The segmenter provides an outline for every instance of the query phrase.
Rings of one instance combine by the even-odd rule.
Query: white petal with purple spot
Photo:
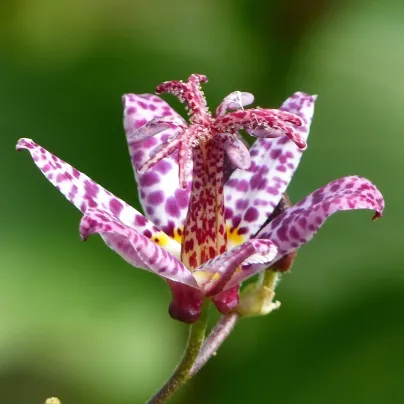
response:
[[[162,246],[176,256],[180,257],[180,244],[173,240],[155,226],[152,222],[145,218],[142,214],[122,200],[115,196],[90,178],[34,142],[30,139],[20,139],[17,145],[17,150],[25,149],[29,151],[36,165],[50,182],[72,203],[83,213],[92,208],[98,208],[109,212],[120,220],[125,225],[135,229],[144,235],[149,238],[157,239],[161,246]]]
[[[255,235],[271,214],[288,186],[302,156],[302,152],[287,136],[271,139],[263,138],[257,139],[250,150],[252,163],[248,170],[235,170],[230,177],[225,186],[225,197],[227,225],[231,234],[236,233],[246,240]],[[282,104],[281,110],[292,113],[300,117],[303,125],[294,129],[305,141],[309,133],[310,126],[314,111],[314,102],[317,96],[311,96],[300,92],[296,92]],[[236,237],[229,237],[230,246],[234,245],[234,241],[239,239]]]
[[[269,239],[275,243],[278,247],[277,260],[289,253],[296,250],[309,241],[324,223],[327,218],[335,212],[348,210],[367,209],[376,211],[374,218],[381,217],[384,207],[384,202],[383,197],[379,190],[368,180],[364,178],[356,176],[350,176],[338,179],[320,188],[275,218],[259,232],[257,236],[261,239]],[[267,266],[259,265],[250,265],[256,269],[263,270]]]
[[[80,233],[84,241],[93,233],[99,233],[107,242],[107,244],[123,258],[132,265],[146,269],[160,276],[199,289],[191,273],[178,259],[149,239],[134,229],[127,226],[109,212],[99,209],[88,209],[82,219],[80,225]],[[139,265],[140,261],[144,265]]]
[[[176,134],[178,128],[186,125],[182,117],[175,112],[168,104],[159,97],[149,94],[136,95],[132,94],[123,95],[124,113],[124,126],[135,176],[138,185],[139,197],[146,216],[171,237],[175,237],[182,228],[186,215],[189,201],[190,187],[183,189],[179,186],[178,169],[178,150],[161,160],[142,174],[138,174],[138,169],[144,165],[162,144],[166,142]],[[169,122],[172,126],[145,140],[137,138],[132,134],[152,120],[158,121],[160,117]]]

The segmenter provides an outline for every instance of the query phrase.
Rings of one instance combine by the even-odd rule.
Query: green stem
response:
[[[260,273],[259,276],[259,284],[270,289],[274,291],[278,277],[278,272],[275,271],[270,269],[267,269],[267,270]]]
[[[209,302],[205,302],[203,306],[200,318],[195,323],[190,326],[188,341],[183,357],[172,375],[169,379],[161,388],[146,404],[159,404],[167,402],[178,390],[183,385],[192,377],[190,371],[194,363],[198,356],[205,338],[206,329],[207,327]]]
[[[193,377],[207,362],[211,358],[229,335],[232,331],[238,321],[239,315],[234,312],[222,316],[209,335],[204,342],[201,350],[192,367],[189,374]]]

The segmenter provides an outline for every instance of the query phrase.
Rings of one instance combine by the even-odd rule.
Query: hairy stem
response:
[[[198,356],[193,365],[190,371],[190,376],[193,377],[206,363],[216,352],[221,345],[231,332],[235,326],[239,317],[237,313],[230,313],[230,314],[222,316],[219,321],[206,339]]]
[[[190,326],[189,335],[185,351],[181,361],[170,378],[160,389],[146,404],[159,404],[167,402],[178,390],[183,385],[192,377],[190,371],[201,350],[202,345],[204,341],[208,319],[208,302],[205,302],[199,320]]]
[[[279,277],[278,272],[270,269],[267,269],[267,270],[260,273],[259,275],[259,279],[258,284],[268,288],[274,291]]]

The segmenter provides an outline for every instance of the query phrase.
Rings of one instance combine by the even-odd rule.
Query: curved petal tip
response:
[[[16,146],[16,150],[19,151],[26,149],[32,149],[35,145],[32,139],[26,138],[20,138],[17,143]]]

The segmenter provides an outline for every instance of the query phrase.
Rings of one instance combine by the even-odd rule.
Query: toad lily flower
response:
[[[29,139],[21,139],[17,145],[17,150],[24,149],[29,151],[35,163],[52,184],[84,214],[80,224],[80,232],[83,239],[94,233],[99,233],[107,245],[133,266],[150,271],[166,279],[174,296],[169,311],[174,318],[187,322],[194,322],[199,316],[204,298],[211,298],[220,312],[227,313],[237,308],[239,284],[248,278],[272,265],[310,240],[330,214],[341,210],[373,209],[376,217],[381,216],[384,206],[383,197],[374,185],[364,178],[352,176],[339,179],[319,189],[273,219],[273,214],[297,167],[305,147],[314,110],[315,97],[299,92],[287,99],[279,110],[257,108],[243,109],[254,101],[250,93],[235,92],[226,97],[217,109],[214,116],[209,112],[200,84],[207,81],[205,76],[193,74],[187,82],[177,81],[166,82],[157,87],[157,93],[166,92],[176,95],[188,110],[189,124],[158,96],[149,94],[123,96],[125,130],[141,203],[144,209],[145,216],[77,170]],[[250,150],[244,145],[239,133],[241,129],[258,138]]]

